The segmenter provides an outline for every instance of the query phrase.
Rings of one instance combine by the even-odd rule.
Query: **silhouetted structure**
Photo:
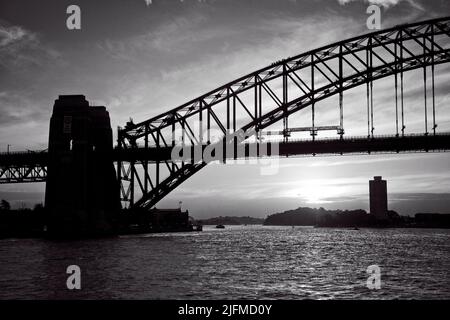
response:
[[[113,146],[112,132],[109,115],[105,107],[90,107],[84,96],[80,95],[60,96],[55,102],[50,124],[48,157],[49,161],[46,189],[46,207],[48,211],[48,231],[51,236],[59,236],[101,235],[115,233],[116,216],[120,209],[119,185],[116,179],[115,170],[110,156]]]
[[[248,216],[218,216],[220,217],[216,217],[205,219],[198,221],[204,225],[238,225],[261,225],[264,223],[265,219],[261,218],[257,218]]]
[[[180,208],[176,209],[160,209],[154,208],[150,210],[141,210],[143,209],[130,210],[124,209],[120,219],[120,233],[124,234],[135,233],[169,232],[181,232],[194,231],[193,225],[190,219],[188,211],[182,211]]]
[[[382,220],[388,220],[388,213],[387,190],[387,184],[386,180],[382,180],[382,176],[375,176],[373,180],[369,181],[370,201],[370,213],[374,215],[377,219]]]

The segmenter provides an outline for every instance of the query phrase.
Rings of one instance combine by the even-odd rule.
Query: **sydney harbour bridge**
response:
[[[65,164],[59,160],[82,146],[92,154],[102,155],[93,158],[99,166],[88,170],[87,175],[110,176],[98,169],[105,164],[114,168],[113,178],[103,185],[116,185],[121,207],[150,209],[177,187],[208,164],[204,159],[189,158],[173,159],[173,150],[179,144],[185,149],[200,147],[202,151],[212,144],[234,147],[244,144],[246,152],[242,157],[315,155],[326,154],[353,154],[411,152],[441,152],[450,150],[450,128],[440,126],[436,108],[449,112],[450,105],[438,105],[436,66],[450,62],[450,17],[394,27],[341,41],[292,57],[284,59],[252,73],[239,78],[173,109],[139,123],[129,122],[117,131],[117,145],[113,147],[109,116],[104,109],[96,109],[98,114],[83,124],[76,124],[77,112],[73,101],[78,100],[86,107],[84,96],[60,96],[59,109],[55,106],[50,129],[49,150],[8,153],[0,154],[0,184],[50,181],[52,169],[56,180]],[[423,97],[421,114],[422,130],[415,132],[407,131],[406,119],[407,115],[405,76],[414,69],[422,72]],[[374,101],[377,93],[373,84],[384,78],[392,82],[392,125],[393,131],[383,135],[376,135],[377,106]],[[345,117],[346,92],[357,87],[364,91],[364,104],[360,109],[367,131],[363,136],[350,136]],[[317,110],[318,103],[336,98],[337,103],[333,105],[338,116],[336,122],[323,125]],[[308,111],[308,126],[293,126],[291,120],[301,111]],[[78,137],[70,137],[77,127],[94,126],[90,139],[78,132]],[[263,141],[277,141],[277,153],[259,148]],[[320,131],[331,131],[335,136],[323,139],[317,136]],[[293,138],[296,133],[307,133],[311,138],[300,140]],[[47,185],[47,193],[60,187],[57,182]],[[240,139],[232,134],[239,131],[246,132],[246,136]],[[221,161],[226,162],[230,157],[224,152]],[[77,167],[80,172],[88,168],[85,164]],[[248,152],[255,145],[256,155]],[[85,157],[77,162],[90,161]],[[240,158],[235,153],[231,159]]]

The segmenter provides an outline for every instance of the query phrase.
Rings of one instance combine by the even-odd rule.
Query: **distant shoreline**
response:
[[[315,229],[355,229],[351,226],[345,227],[325,226],[303,225],[278,225],[274,224],[269,225],[265,224],[244,224],[246,225],[241,224],[237,225],[237,224],[223,226],[252,226],[275,227],[299,227]],[[357,227],[360,229],[441,229],[443,230],[450,229],[449,227],[442,227],[436,226],[438,227],[416,226],[399,226],[383,227],[379,227],[374,226],[370,227]],[[214,224],[204,224],[203,226],[213,227],[217,226]]]
[[[424,213],[418,213],[413,217],[405,216],[401,216],[394,211],[388,211],[387,215],[387,219],[381,220],[361,209],[357,210],[327,210],[323,208],[316,209],[304,207],[301,207],[296,209],[270,215],[264,220],[264,225],[291,226],[308,226],[338,228],[431,228],[439,228],[446,229],[450,228],[450,214]]]

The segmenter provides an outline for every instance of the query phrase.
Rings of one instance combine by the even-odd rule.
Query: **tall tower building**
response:
[[[386,180],[382,180],[382,176],[375,176],[374,179],[369,181],[370,203],[370,213],[374,215],[378,219],[383,220],[388,219],[388,213],[387,190],[387,184]]]

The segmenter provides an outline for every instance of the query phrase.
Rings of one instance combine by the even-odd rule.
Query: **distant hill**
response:
[[[323,208],[316,209],[304,207],[301,207],[296,209],[270,215],[264,220],[264,225],[289,226],[307,226],[330,227],[405,227],[428,228],[450,228],[450,214],[442,214],[420,213],[416,214],[414,218],[407,216],[401,216],[393,210],[388,211],[388,220],[377,220],[373,215],[369,214],[364,210],[327,210]]]
[[[262,225],[264,221],[264,219],[260,218],[256,218],[247,216],[247,217],[225,216],[226,217],[219,216],[221,217],[216,217],[207,219],[197,220],[200,222],[204,225],[216,225],[220,224],[225,225],[237,225],[254,224],[258,224]]]
[[[268,216],[264,222],[264,225],[274,225],[283,226],[287,225],[292,226],[321,226],[325,227],[327,226],[340,227],[363,226],[372,224],[373,217],[364,210],[361,209],[357,210],[327,210],[323,208],[318,209],[305,207],[301,207],[294,210],[291,210],[280,213],[276,213]]]

